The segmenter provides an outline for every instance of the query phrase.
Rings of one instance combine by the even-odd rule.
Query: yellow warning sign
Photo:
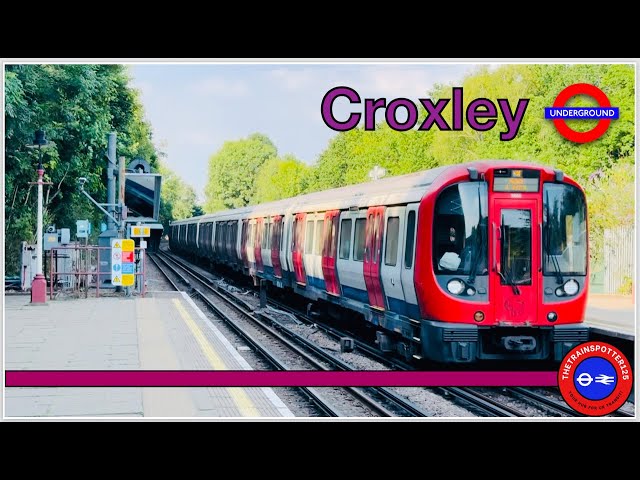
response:
[[[135,245],[135,244],[134,240],[129,239],[125,239],[123,240],[122,241],[122,250],[125,251],[134,251]]]
[[[131,229],[131,236],[134,237],[149,237],[150,235],[150,227],[146,226],[132,226]]]
[[[114,276],[112,279],[112,284],[115,285],[122,285],[122,284],[121,280],[119,276]]]
[[[122,277],[122,286],[133,286],[135,281],[135,275],[131,274],[123,274]]]
[[[116,241],[113,245],[112,248],[121,248],[120,243]]]

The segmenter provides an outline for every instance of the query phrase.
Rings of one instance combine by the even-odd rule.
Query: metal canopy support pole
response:
[[[114,174],[116,167],[116,132],[112,132],[108,134],[108,150],[107,157],[108,161],[107,168],[107,210],[111,215],[107,217],[107,229],[111,230],[115,228],[115,223],[112,218],[115,210],[114,206],[115,202],[115,181]]]
[[[126,234],[125,225],[126,214],[125,199],[125,157],[120,155],[119,159],[118,180],[118,203],[120,210],[120,214],[119,218],[120,222],[119,229],[119,234],[120,238],[125,238]]]

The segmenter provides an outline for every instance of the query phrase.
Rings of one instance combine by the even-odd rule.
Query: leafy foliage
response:
[[[224,209],[241,207],[249,204],[255,196],[257,174],[261,166],[268,160],[277,156],[277,149],[268,137],[259,133],[255,133],[244,139],[225,142],[220,150],[209,159],[209,176],[207,185],[205,189],[205,210],[210,213]]]
[[[85,177],[89,180],[85,187],[96,199],[106,201],[106,162],[104,158],[108,133],[115,130],[118,134],[117,153],[129,159],[139,155],[156,167],[157,155],[151,140],[151,129],[143,119],[143,111],[137,92],[128,86],[129,78],[126,65],[5,65],[5,72],[5,262],[7,274],[15,274],[18,270],[20,241],[34,241],[37,197],[35,189],[27,182],[36,180],[37,150],[28,149],[26,145],[32,143],[35,129],[43,129],[50,143],[42,152],[46,180],[53,184],[44,188],[44,212],[45,226],[54,223],[58,228],[67,227],[75,231],[75,220],[89,218],[95,227],[103,217],[77,189],[76,178]]]
[[[593,175],[584,186],[587,194],[589,230],[589,236],[592,264],[599,264],[602,260],[604,248],[604,230],[619,227],[633,227],[635,218],[634,206],[635,189],[634,180],[635,167],[631,158],[627,158],[623,161],[620,161],[604,172]]]
[[[300,194],[306,191],[307,187],[308,178],[311,168],[307,165],[301,162],[291,155],[287,155],[282,158],[274,157],[269,158],[260,168],[258,172],[255,184],[256,188],[255,193],[252,199],[252,203],[262,203],[292,197]]]
[[[196,205],[196,194],[194,189],[183,181],[178,175],[167,167],[160,160],[159,165],[159,172],[162,176],[162,184],[160,210],[160,222],[163,224],[165,233],[169,231],[169,222],[175,219],[181,219],[190,217],[196,215],[202,214],[201,208]]]
[[[465,108],[474,98],[508,98],[513,111],[518,99],[527,97],[530,101],[517,137],[510,141],[500,141],[499,132],[507,131],[505,123],[501,116],[494,129],[483,132],[473,131],[468,125],[461,131],[442,131],[438,130],[395,132],[385,125],[377,125],[373,132],[360,128],[338,134],[320,156],[311,173],[308,190],[321,190],[369,180],[366,173],[376,164],[386,168],[389,176],[449,164],[460,163],[482,159],[513,159],[536,162],[557,167],[578,181],[585,188],[589,203],[589,225],[592,263],[598,262],[602,255],[604,229],[619,226],[633,226],[634,214],[635,143],[634,66],[622,64],[554,64],[550,65],[506,65],[493,70],[483,65],[467,76],[462,83]],[[552,122],[544,119],[543,108],[552,105],[560,91],[573,83],[591,83],[605,91],[612,105],[620,108],[620,119],[612,122],[606,134],[596,141],[586,144],[576,144],[562,137],[556,130]],[[436,85],[429,95],[432,99],[451,98],[451,85]],[[584,131],[594,128],[594,121],[572,120],[566,123],[575,130]],[[578,96],[570,100],[568,105],[585,106],[595,104],[590,97]],[[444,109],[443,118],[451,119],[451,103]],[[418,125],[422,123],[424,111]]]

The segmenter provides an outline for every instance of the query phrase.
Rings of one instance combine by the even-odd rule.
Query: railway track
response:
[[[273,327],[272,320],[267,316],[254,314],[248,305],[212,285],[212,280],[203,275],[181,260],[162,252],[155,255],[154,262],[167,277],[166,269],[189,289],[191,296],[197,297],[263,357],[272,366],[278,370],[301,370],[305,369],[334,370],[351,370],[350,366],[301,337],[293,335]],[[325,387],[321,389],[308,387],[300,387],[301,391],[327,416],[427,416],[428,412],[391,391],[383,388]],[[195,280],[196,287],[190,278]],[[176,288],[175,282],[171,281]]]
[[[470,406],[476,412],[480,413],[484,416],[499,417],[526,417],[528,414],[500,402],[472,388],[462,387],[438,387],[438,390],[447,398],[455,398]],[[274,307],[283,310],[309,324],[314,324],[320,329],[330,336],[337,340],[345,336],[349,334],[341,331],[312,319],[305,314],[294,309],[287,305],[275,300],[269,300]],[[365,352],[372,358],[390,368],[398,370],[410,370],[414,368],[409,364],[386,356],[374,347],[360,340],[354,339],[357,348]]]
[[[454,398],[458,402],[469,407],[468,409],[481,416],[500,417],[530,417],[529,413],[504,403],[509,399],[514,399],[532,406],[536,409],[548,412],[555,416],[584,417],[569,407],[555,395],[551,394],[547,395],[521,387],[502,388],[502,394],[498,393],[486,394],[475,388],[461,387],[437,387],[443,396],[448,399]],[[274,309],[286,312],[308,325],[313,325],[337,341],[350,334],[323,323],[281,302],[270,298],[267,303]],[[358,339],[353,339],[357,349],[364,352],[370,357],[391,369],[398,370],[409,370],[415,367],[400,360],[386,356],[376,348]],[[226,289],[220,288],[214,280],[199,272],[182,260],[176,260],[174,254],[170,254],[174,262],[179,262],[192,271],[203,281],[217,286],[209,286],[217,293],[232,302],[242,305],[244,310],[248,312],[252,310],[251,306]],[[280,322],[270,317],[269,322],[287,335],[293,338],[297,335]],[[335,369],[354,369],[336,357],[334,364]],[[633,417],[633,414],[619,409],[610,416],[620,417]],[[309,348],[318,351],[324,352],[324,350],[306,339],[300,337]],[[391,392],[395,397],[404,398],[387,389],[380,388],[379,390]],[[499,397],[502,395],[508,399],[501,401],[491,397]],[[166,256],[166,252],[161,253]]]
[[[527,413],[507,405],[474,388],[458,387],[438,387],[446,398],[454,397],[467,404],[474,410],[485,416],[500,417],[528,417]],[[533,405],[556,416],[586,417],[572,409],[554,392],[548,391],[548,395],[521,387],[512,387],[502,389],[505,395]],[[276,300],[269,299],[269,303],[275,308],[282,310],[309,324],[313,324],[328,335],[337,340],[349,334],[311,318],[306,314]],[[354,339],[357,348],[365,352],[371,357],[390,368],[401,370],[409,370],[414,367],[400,360],[386,356],[374,347],[358,339]],[[623,410],[619,410],[610,415],[617,417],[635,417],[632,413]]]

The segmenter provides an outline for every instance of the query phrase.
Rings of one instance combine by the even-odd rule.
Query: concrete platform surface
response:
[[[145,298],[108,297],[50,301],[44,306],[30,306],[30,296],[18,295],[5,296],[5,370],[251,370],[250,366],[218,329],[210,322],[187,295],[174,292],[155,292]],[[230,417],[273,418],[294,416],[271,388],[181,387],[6,387],[5,392],[4,417],[151,417],[155,418]]]
[[[588,298],[585,322],[596,331],[603,332],[611,331],[630,338],[635,335],[637,327],[637,322],[634,298],[629,295],[597,294],[591,294]]]

